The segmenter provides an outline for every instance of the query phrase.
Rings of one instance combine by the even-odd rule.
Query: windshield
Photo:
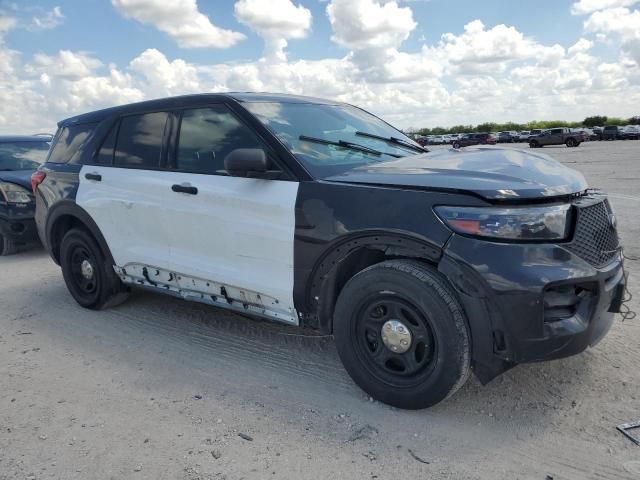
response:
[[[49,149],[49,143],[44,141],[18,141],[16,142],[0,142],[0,171],[27,170],[33,170],[43,163]]]
[[[378,118],[358,108],[346,105],[337,105],[267,102],[247,102],[242,105],[253,114],[283,142],[312,175],[317,178],[325,178],[365,164],[388,161],[394,158],[418,154],[421,148],[416,142]]]

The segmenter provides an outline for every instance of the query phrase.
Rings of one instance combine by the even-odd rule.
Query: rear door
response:
[[[108,244],[117,266],[128,268],[130,273],[138,272],[137,278],[141,276],[143,267],[169,268],[169,235],[172,220],[166,210],[172,180],[169,173],[161,170],[165,140],[170,125],[168,112],[154,112],[124,116],[115,123],[94,158],[93,164],[83,166],[80,172],[80,181],[76,202],[90,214],[100,229]]]
[[[295,204],[299,182],[293,181],[230,177],[225,170],[224,159],[233,150],[241,148],[267,148],[254,132],[247,126],[224,104],[214,104],[202,108],[186,109],[179,113],[180,123],[171,162],[173,167],[171,175],[173,188],[166,191],[165,213],[172,219],[170,247],[172,268],[178,276],[181,288],[233,306],[251,310],[290,323],[298,323],[293,303],[293,246],[295,223]],[[277,162],[271,153],[272,168],[277,169]]]

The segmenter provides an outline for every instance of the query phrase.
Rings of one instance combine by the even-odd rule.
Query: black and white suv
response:
[[[33,176],[38,231],[51,256],[60,266],[70,293],[80,305],[94,310],[117,304],[135,286],[333,334],[343,363],[357,384],[377,399],[404,408],[424,408],[445,399],[463,384],[472,368],[483,383],[517,364],[577,354],[604,337],[621,305],[625,279],[615,219],[605,196],[589,191],[582,175],[539,153],[487,147],[429,152],[374,115],[347,104],[293,96],[262,94],[209,94],[162,99],[84,114],[61,122],[47,161]]]

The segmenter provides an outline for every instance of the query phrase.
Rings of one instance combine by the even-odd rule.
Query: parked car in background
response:
[[[623,135],[624,139],[631,140],[636,140],[640,139],[640,127],[630,125],[623,127]]]
[[[35,210],[35,204],[32,192],[31,175],[45,161],[50,145],[51,136],[39,135],[32,136],[0,136],[0,256],[10,255],[17,252],[20,247],[38,241],[37,233],[34,220]]]
[[[568,128],[564,127],[562,128],[556,128],[548,130],[538,135],[529,138],[529,142],[530,148],[538,148],[553,145],[562,145],[564,144],[568,147],[578,147],[583,140],[582,134],[573,132]]]
[[[416,141],[419,145],[423,146],[423,147],[428,145],[429,143],[429,137],[427,136],[417,136]]]
[[[504,132],[499,132],[498,135],[497,140],[496,138],[497,143],[514,143],[515,139],[512,133],[513,132],[506,131],[502,131]]]
[[[595,126],[596,127],[592,127],[591,129],[595,137],[595,140],[602,141],[603,139],[603,127]]]
[[[607,141],[616,140],[622,140],[626,139],[624,134],[624,130],[618,126],[609,125],[604,127],[602,135],[603,140]]]
[[[430,137],[429,142],[430,145],[442,145],[446,143],[444,136],[440,135],[435,135]]]
[[[387,123],[361,109],[337,102],[283,95],[242,93],[195,95],[155,100],[88,113],[61,122],[48,161],[33,175],[38,230],[52,259],[59,265],[70,294],[81,307],[97,310],[125,301],[132,286],[333,335],[339,357],[353,380],[375,399],[402,408],[425,408],[450,397],[474,372],[484,383],[520,363],[548,360],[576,354],[599,342],[610,328],[625,291],[624,261],[611,207],[605,195],[590,190],[584,176],[544,155],[518,150],[480,148],[454,152],[446,148],[429,153]]]
[[[454,141],[453,146],[456,149],[469,146],[478,145],[494,145],[497,143],[495,138],[492,134],[488,133],[478,133],[474,134],[468,134],[464,136],[460,139]]]
[[[522,131],[518,133],[518,141],[521,142],[527,142],[531,134],[531,132],[529,131]]]

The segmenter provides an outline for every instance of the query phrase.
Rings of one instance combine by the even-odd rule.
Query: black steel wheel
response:
[[[128,292],[116,275],[94,238],[86,231],[82,229],[73,229],[65,234],[61,243],[60,252],[60,263],[65,282],[70,293],[81,306],[91,309],[100,309],[117,304],[126,299]]]
[[[464,314],[450,286],[439,273],[427,265],[408,260],[392,260],[372,266],[355,275],[345,286],[339,295],[334,314],[334,335],[338,352],[346,369],[357,384],[371,396],[390,405],[411,409],[426,408],[443,400],[455,392],[466,380],[469,373],[470,341]]]
[[[373,374],[391,385],[400,386],[410,386],[421,382],[423,376],[428,375],[436,357],[436,345],[428,319],[410,300],[394,295],[381,295],[377,294],[363,300],[358,315],[361,320],[354,325],[357,347],[364,364],[370,367]]]

